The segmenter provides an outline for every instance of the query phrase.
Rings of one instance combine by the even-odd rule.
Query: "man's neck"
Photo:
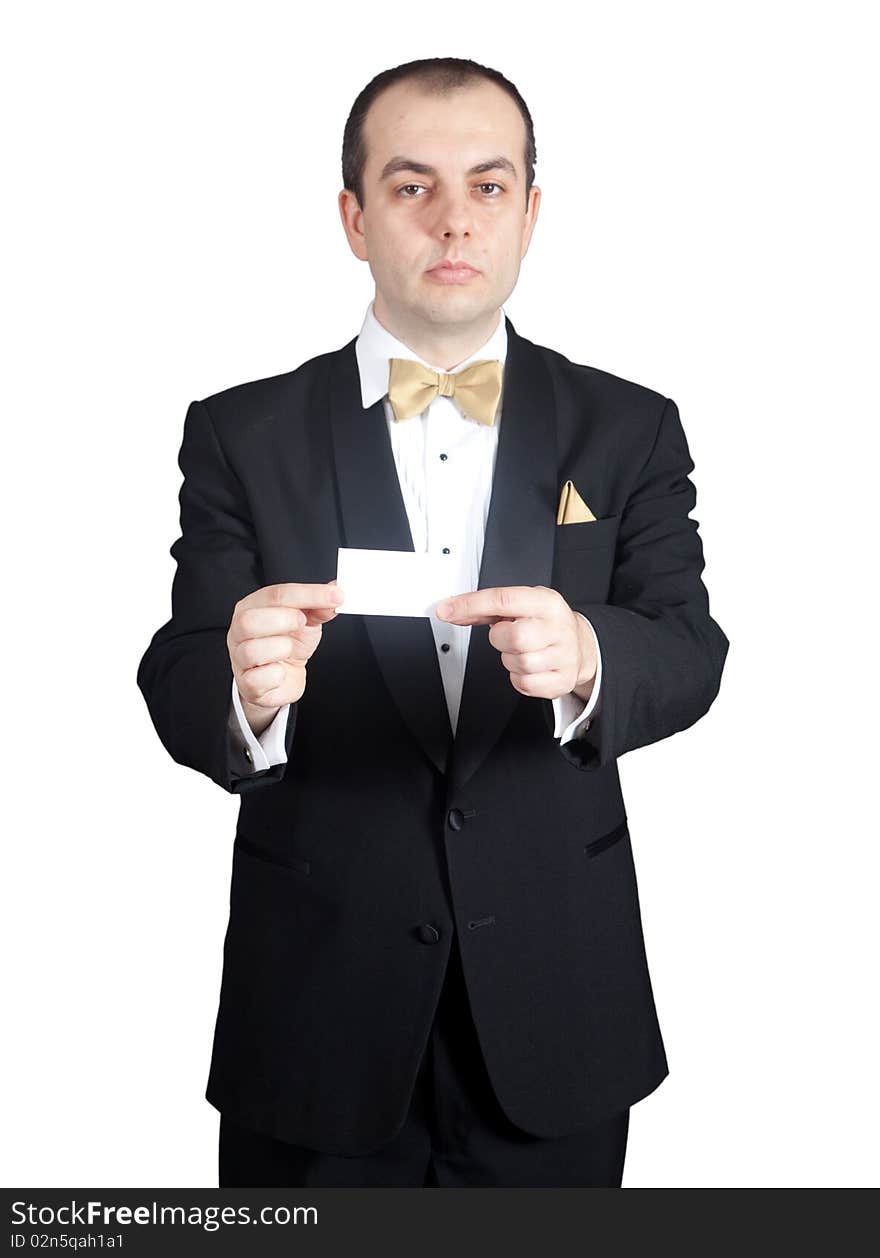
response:
[[[373,313],[380,325],[409,348],[413,353],[426,362],[449,371],[467,359],[486,343],[498,326],[502,313],[500,309],[488,314],[484,320],[463,326],[433,327],[412,323],[389,312],[380,299],[374,298]]]

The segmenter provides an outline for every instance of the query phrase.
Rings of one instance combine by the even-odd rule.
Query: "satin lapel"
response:
[[[499,438],[478,588],[512,585],[551,585],[558,495],[555,402],[549,371],[535,344],[518,336],[507,318],[508,347],[505,366]],[[463,691],[452,757],[452,787],[453,793],[471,777],[496,742],[518,702],[538,702],[520,695],[512,686],[498,650],[488,641],[489,626],[472,626]]]
[[[364,411],[362,405],[354,339],[331,359],[329,390],[331,428],[345,547],[413,551],[414,547],[388,435],[382,399]],[[446,773],[453,738],[433,634],[427,617],[363,616],[363,623],[385,682],[407,726],[440,773]]]

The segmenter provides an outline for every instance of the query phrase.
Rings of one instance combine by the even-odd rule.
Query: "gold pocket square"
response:
[[[567,480],[562,489],[557,514],[556,525],[584,522],[597,519],[579,494],[571,480]]]

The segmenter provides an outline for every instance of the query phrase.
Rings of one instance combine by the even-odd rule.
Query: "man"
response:
[[[159,736],[172,757],[240,796],[222,984],[207,1098],[221,1112],[220,1186],[386,1185],[620,1186],[631,1105],[657,1087],[668,1072],[645,956],[631,843],[616,762],[622,754],[693,725],[716,697],[729,642],[709,613],[688,448],[673,400],[532,343],[503,314],[538,216],[532,119],[516,88],[495,70],[446,57],[410,63],[378,75],[356,100],[345,130],[340,211],[349,245],[374,275],[375,293],[358,338],[281,376],[240,385],[189,406],[180,456],[183,481],[171,620],[153,635],[137,677]],[[338,546],[447,555],[451,601],[428,618],[337,614],[346,592],[334,582]]]

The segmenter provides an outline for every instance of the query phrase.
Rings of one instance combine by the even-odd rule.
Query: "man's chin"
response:
[[[465,293],[460,290],[456,293],[451,286],[431,295],[427,300],[419,302],[415,314],[426,321],[436,325],[458,325],[475,323],[485,318],[491,313],[498,309],[498,305],[487,305],[484,293],[480,300],[475,300],[474,295]]]

